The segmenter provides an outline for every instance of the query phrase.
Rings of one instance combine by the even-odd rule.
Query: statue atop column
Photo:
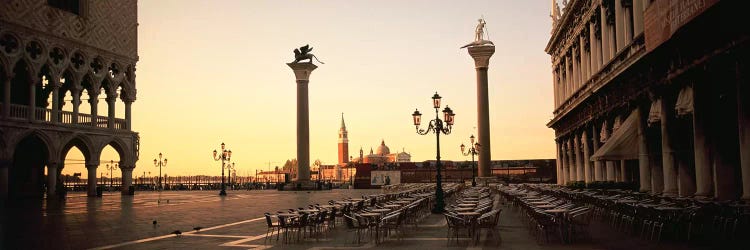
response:
[[[314,49],[308,45],[310,44],[303,46],[298,49],[296,48],[294,49],[295,59],[292,63],[298,63],[303,60],[309,60],[309,64],[313,62],[313,58],[317,61],[322,64],[324,64],[323,62],[319,61],[319,60],[314,54],[310,53],[308,53]]]
[[[464,48],[474,46],[481,46],[489,44],[493,46],[495,44],[488,40],[484,40],[484,36],[486,28],[485,26],[486,24],[485,19],[481,18],[479,20],[478,18],[478,23],[475,29],[475,36],[474,41],[468,44],[461,47],[462,48]]]

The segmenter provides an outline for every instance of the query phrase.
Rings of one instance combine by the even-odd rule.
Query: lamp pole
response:
[[[233,161],[231,164],[227,164],[227,172],[228,178],[227,182],[232,190],[234,190],[232,182],[232,175],[234,171],[236,174],[235,166],[235,164]],[[235,173],[235,181],[236,183],[236,175]]]
[[[232,152],[233,151],[225,149],[225,145],[222,141],[221,146],[222,153],[219,156],[217,150],[214,150],[213,153],[214,160],[217,161],[221,160],[222,164],[222,169],[221,190],[219,194],[221,196],[226,196],[225,181],[224,172],[225,166],[225,162],[230,161]]]
[[[158,158],[159,156],[158,160],[156,159],[154,159],[154,163],[155,167],[159,167],[158,185],[158,189],[159,191],[163,190],[162,181],[162,173],[161,169],[162,167],[166,167],[167,163],[167,159],[165,157],[162,161],[163,154],[162,156],[162,153],[159,153]]]
[[[110,183],[110,191],[112,191],[113,185],[113,176],[112,172],[113,170],[118,168],[117,164],[112,160],[111,159],[110,164],[106,164],[106,169],[110,171],[110,177],[109,175]]]
[[[442,187],[441,165],[440,156],[440,133],[447,135],[451,133],[452,126],[454,122],[454,118],[455,114],[447,105],[443,111],[445,120],[441,120],[439,116],[439,109],[441,106],[441,97],[436,93],[432,96],[433,103],[433,107],[435,110],[435,118],[429,122],[427,129],[420,129],[419,127],[421,123],[421,114],[417,109],[412,115],[417,134],[426,135],[433,131],[436,136],[436,167],[437,171],[436,176],[436,202],[432,210],[433,213],[443,213],[445,210],[444,193]]]
[[[480,145],[477,141],[476,143],[474,135],[470,135],[470,145],[473,145],[472,146],[466,153],[465,150],[465,145],[461,143],[460,147],[462,154],[465,156],[471,155],[472,159],[472,187],[476,187],[475,166],[476,166],[475,161],[475,155],[477,155],[480,150]]]

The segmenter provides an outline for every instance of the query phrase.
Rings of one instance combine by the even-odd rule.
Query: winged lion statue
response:
[[[312,63],[313,62],[313,58],[317,61],[322,64],[326,64],[325,63],[320,61],[314,54],[310,53],[309,53],[313,48],[308,45],[306,45],[299,48],[300,49],[295,48],[294,50],[295,56],[295,60],[291,63],[297,63],[303,60],[311,60],[308,62]]]

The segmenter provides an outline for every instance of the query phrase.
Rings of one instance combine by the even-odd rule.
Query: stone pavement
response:
[[[258,249],[359,249],[367,248],[418,249],[646,249],[699,249],[667,242],[658,244],[631,236],[625,236],[600,223],[593,223],[591,240],[564,245],[555,240],[550,243],[538,243],[523,224],[520,212],[508,206],[503,206],[500,219],[500,237],[488,239],[484,236],[476,246],[465,237],[457,241],[446,242],[447,226],[442,215],[431,215],[422,220],[419,227],[406,226],[405,234],[401,240],[391,237],[378,244],[368,240],[369,236],[364,235],[362,244],[355,244],[353,232],[340,225],[321,236],[309,238],[301,242],[265,241],[266,226],[261,214],[318,203],[325,203],[329,200],[381,192],[378,190],[339,190],[312,192],[282,192],[267,190],[263,191],[230,191],[228,196],[220,197],[213,191],[190,191],[140,192],[134,197],[107,194],[102,198],[89,198],[82,195],[72,195],[64,202],[46,201],[17,204],[2,212],[9,215],[0,223],[1,249],[219,249],[227,248]],[[174,230],[182,231],[181,237],[170,234]],[[197,226],[204,227],[199,232],[191,229]],[[152,223],[153,219],[158,221],[156,227]]]

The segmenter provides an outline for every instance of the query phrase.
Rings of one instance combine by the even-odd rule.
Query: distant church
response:
[[[356,163],[367,163],[381,165],[385,163],[404,162],[411,162],[411,155],[405,152],[391,153],[389,147],[385,145],[384,140],[381,140],[381,144],[373,154],[372,147],[369,155],[363,155],[363,151],[360,147],[360,156],[351,160]],[[338,165],[345,165],[350,161],[348,146],[348,134],[342,113],[341,127],[339,131],[338,148]]]

